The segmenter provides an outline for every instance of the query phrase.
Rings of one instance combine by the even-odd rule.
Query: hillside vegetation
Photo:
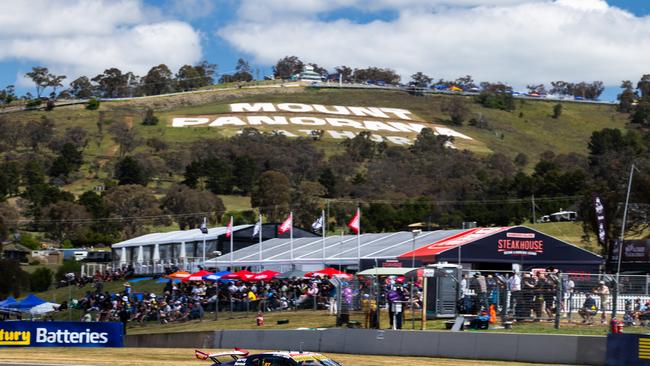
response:
[[[558,114],[557,101],[515,100],[511,111],[482,107],[473,97],[442,95],[415,96],[403,91],[307,88],[293,85],[272,84],[253,88],[219,88],[197,92],[102,103],[96,111],[78,105],[0,115],[0,152],[4,159],[4,176],[0,179],[0,216],[5,216],[3,236],[16,229],[39,232],[55,241],[76,244],[108,243],[151,230],[196,227],[204,215],[212,222],[225,222],[232,213],[238,223],[255,222],[258,210],[270,221],[282,220],[291,208],[299,225],[309,226],[321,208],[330,207],[330,228],[342,227],[359,203],[364,211],[364,231],[398,230],[413,222],[425,222],[434,227],[456,227],[463,221],[476,221],[481,225],[519,224],[529,219],[529,197],[536,195],[540,214],[547,214],[562,207],[579,207],[587,213],[591,191],[616,193],[611,198],[611,215],[618,216],[618,187],[624,180],[625,160],[644,155],[648,145],[644,130],[627,128],[628,114],[619,113],[613,105],[563,103]],[[371,134],[361,133],[353,139],[335,140],[327,136],[291,139],[276,135],[267,124],[256,129],[236,127],[170,127],[173,117],[217,116],[230,115],[230,103],[259,103],[263,102],[394,108],[408,109],[424,126],[444,126],[471,137],[472,141],[435,136],[431,129],[412,134],[413,147],[374,141]],[[616,166],[610,170],[611,154],[616,154]],[[462,111],[461,118],[451,112],[453,106]],[[456,149],[444,148],[452,141]]]

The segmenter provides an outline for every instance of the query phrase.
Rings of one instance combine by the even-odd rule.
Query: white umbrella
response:
[[[153,260],[154,262],[158,262],[160,261],[160,257],[159,246],[160,245],[156,244],[154,246]]]
[[[137,262],[142,263],[144,261],[143,257],[144,257],[143,251],[143,247],[141,246],[138,247]]]
[[[54,303],[50,302],[46,302],[39,305],[35,306],[30,309],[29,310],[30,314],[35,315],[40,315],[52,312],[57,311],[60,306],[61,305]]]
[[[126,252],[126,247],[122,247],[121,249],[120,264],[125,264],[127,263]]]

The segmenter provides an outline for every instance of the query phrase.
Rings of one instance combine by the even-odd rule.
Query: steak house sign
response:
[[[472,138],[447,127],[432,125],[415,119],[412,113],[406,109],[379,107],[336,106],[330,105],[292,103],[235,103],[229,105],[231,114],[214,117],[203,116],[187,117],[177,117],[172,119],[172,127],[190,127],[197,126],[220,127],[247,127],[270,126],[278,132],[290,137],[298,137],[296,133],[312,136],[313,130],[323,130],[330,137],[336,139],[354,138],[359,131],[369,131],[373,132],[372,138],[377,141],[381,141],[385,138],[389,142],[400,145],[411,144],[412,140],[409,135],[417,134],[424,128],[431,127],[436,135],[442,135],[464,140],[473,140]],[[281,126],[294,127],[291,131],[284,130]]]

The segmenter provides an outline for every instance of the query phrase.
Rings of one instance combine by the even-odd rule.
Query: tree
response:
[[[77,203],[85,207],[87,211],[91,214],[93,218],[105,218],[109,217],[109,210],[105,203],[99,195],[93,191],[86,191],[78,198]]]
[[[251,203],[253,207],[259,207],[261,213],[268,217],[269,220],[274,221],[281,220],[288,211],[291,198],[291,188],[288,177],[283,173],[276,171],[267,171],[262,173],[256,186],[251,195]]]
[[[15,150],[19,142],[23,138],[24,132],[24,123],[19,121],[15,121],[0,117],[0,143],[3,143],[13,150]]]
[[[116,121],[111,123],[108,130],[111,135],[112,139],[119,145],[119,156],[122,157],[134,150],[140,143],[140,139],[137,131],[124,121]]]
[[[208,216],[210,222],[217,222],[221,216],[225,211],[225,206],[222,200],[214,194],[210,192],[196,190],[183,185],[178,185],[170,188],[160,204],[164,209],[173,214],[177,215],[175,219],[181,230],[197,228],[201,224],[203,217]]]
[[[228,194],[232,192],[234,184],[233,169],[229,162],[218,158],[212,158],[191,162],[186,168],[184,175],[185,179],[182,183],[192,188],[207,189],[216,194]]]
[[[236,68],[236,72],[233,76],[233,81],[238,82],[249,82],[253,80],[253,76],[250,71],[251,71],[250,65],[245,59],[239,58],[237,62]]]
[[[58,177],[67,178],[69,174],[78,170],[81,166],[83,162],[83,155],[81,151],[77,149],[77,147],[71,143],[65,143],[61,148],[59,154],[50,167],[49,174],[52,177]]]
[[[553,108],[553,112],[552,116],[554,119],[558,119],[561,116],[563,107],[561,103],[556,103]]]
[[[104,202],[114,217],[125,218],[120,223],[124,231],[125,237],[133,237],[139,230],[143,230],[142,222],[150,222],[157,225],[166,224],[170,222],[169,218],[163,215],[163,211],[159,208],[159,203],[153,194],[147,189],[140,185],[121,185],[113,188],[105,194],[103,198]]]
[[[115,177],[118,181],[120,185],[131,185],[138,184],[144,186],[148,184],[149,177],[145,173],[142,167],[137,160],[130,156],[126,156],[121,160],[119,161],[115,168]]]
[[[41,99],[40,98],[45,88],[49,86],[50,81],[48,68],[46,67],[36,66],[38,67],[32,67],[32,71],[25,74],[25,78],[26,77],[30,78],[35,85],[36,89],[37,98]]]
[[[174,90],[174,82],[173,75],[169,68],[164,64],[160,64],[160,65],[152,67],[147,74],[142,80],[143,83],[142,88],[146,95],[156,95],[168,93]]]
[[[273,74],[275,78],[284,79],[284,80],[289,79],[294,75],[303,71],[304,65],[302,61],[298,57],[294,56],[286,56],[279,60],[273,68]]]
[[[528,164],[529,160],[528,156],[526,154],[522,153],[518,153],[514,159],[514,163],[518,166],[523,168],[524,167]]]
[[[335,68],[336,73],[341,77],[342,82],[344,82],[348,83],[353,81],[352,77],[353,73],[353,69],[347,66],[339,66]]]
[[[515,109],[514,99],[512,95],[512,88],[502,83],[489,83],[485,82],[481,84],[481,93],[476,98],[477,102],[487,108],[499,109],[507,111],[511,111]]]
[[[620,87],[624,90],[616,97],[619,101],[617,108],[619,112],[626,113],[631,113],[634,109],[634,102],[638,96],[634,89],[632,82],[628,80],[623,80]]]
[[[317,212],[322,208],[322,198],[327,194],[327,190],[323,185],[318,182],[304,180],[300,183],[297,190],[294,193],[293,201],[300,209],[298,215],[296,215],[296,224],[307,227],[313,222],[315,216],[317,216]]]
[[[85,228],[91,218],[91,216],[84,206],[73,202],[60,201],[46,206],[42,209],[41,217],[47,220],[43,225],[46,232],[49,237],[60,242],[67,240],[73,240],[82,234],[81,230]]]
[[[48,290],[52,283],[53,277],[53,273],[50,269],[45,267],[38,268],[29,275],[29,281],[30,291],[37,292],[42,292]]]
[[[432,78],[421,72],[418,72],[412,75],[411,76],[412,82],[414,86],[421,88],[426,88],[431,83],[432,79]]]
[[[213,77],[217,69],[217,65],[208,63],[207,61],[203,61],[195,66],[188,65],[184,65],[181,67],[176,75],[176,81],[178,89],[185,91],[194,89],[210,85],[213,83]]]
[[[545,94],[546,94],[546,89],[544,84],[534,84],[530,85],[527,85],[527,88],[530,94],[535,93],[540,95]]]
[[[40,145],[45,145],[52,139],[54,130],[54,122],[46,116],[42,116],[40,120],[34,121],[29,121],[25,126],[24,134],[29,146],[35,151],[38,151]]]
[[[1,248],[1,243],[7,239],[10,232],[14,231],[17,227],[16,221],[18,218],[18,213],[15,208],[10,205],[6,203],[0,202],[0,250]]]
[[[2,268],[3,275],[0,278],[0,297],[5,298],[10,295],[16,297],[20,297],[21,291],[28,289],[29,283],[29,278],[27,273],[21,269],[20,263],[14,260],[0,259],[0,268]]]
[[[473,79],[470,75],[465,75],[467,76],[457,78],[454,82],[455,85],[462,89],[466,91],[477,87]]]
[[[16,100],[17,100],[17,98],[15,94],[15,89],[14,85],[7,85],[4,90],[0,90],[0,104],[9,104]]]
[[[50,74],[49,73],[47,82],[48,86],[52,88],[52,92],[51,94],[52,98],[56,98],[56,89],[63,86],[61,82],[68,77],[64,75],[56,75]]]
[[[650,96],[650,74],[646,74],[641,77],[641,78],[637,84],[637,89],[639,90],[641,97],[645,97]]]
[[[643,126],[650,126],[650,95],[646,96],[640,98],[637,104],[634,108],[634,110],[630,116],[630,122],[632,123],[639,124]]]
[[[259,169],[254,159],[248,156],[237,156],[233,162],[233,166],[237,167],[233,171],[234,184],[242,195],[249,195],[255,182],[259,175]]]
[[[3,201],[6,197],[13,196],[17,195],[19,193],[20,181],[20,170],[17,162],[13,161],[8,161],[0,164],[0,201]]]
[[[327,191],[325,197],[329,198],[333,198],[338,196],[338,180],[331,168],[327,166],[321,173],[318,180],[321,185],[325,187],[326,191]]]
[[[365,69],[355,69],[353,73],[353,78],[355,82],[366,82],[371,80],[376,81],[383,81],[388,84],[397,84],[400,82],[401,78],[394,70],[386,68],[369,67]]]
[[[568,83],[564,81],[553,81],[555,82],[551,82],[551,85],[550,94],[563,96],[570,95],[570,83]]]
[[[103,97],[111,98],[124,97],[128,95],[128,91],[130,75],[124,74],[118,68],[105,69],[107,70],[91,79],[98,84],[98,90]]]
[[[69,93],[73,96],[78,99],[87,99],[93,96],[93,86],[87,76],[81,76],[71,82],[70,85]]]
[[[156,125],[160,122],[159,121],[158,117],[154,115],[154,112],[152,108],[148,108],[146,109],[144,118],[142,122],[143,125],[148,126],[152,126]]]
[[[363,131],[351,139],[346,139],[343,143],[346,149],[346,152],[350,158],[357,162],[360,162],[373,157],[377,151],[377,143],[371,139],[372,135],[371,131]]]
[[[442,113],[446,113],[450,118],[452,124],[461,126],[469,113],[469,109],[467,106],[463,97],[450,97],[443,99],[440,108]]]

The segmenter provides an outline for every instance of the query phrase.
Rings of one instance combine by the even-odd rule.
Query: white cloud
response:
[[[173,70],[184,64],[199,61],[202,53],[199,33],[187,23],[163,19],[157,9],[147,7],[137,0],[125,0],[69,1],[53,2],[42,0],[0,2],[0,61],[12,59],[28,60],[46,66],[58,73],[67,73],[70,78],[83,74],[91,77],[110,67],[117,67],[124,71],[131,71],[141,75],[147,72],[150,67],[164,62]]]
[[[405,77],[417,71],[422,71],[436,78],[452,78],[471,73],[477,80],[504,81],[519,87],[528,83],[556,80],[579,81],[603,80],[609,85],[618,85],[622,79],[635,79],[648,71],[645,64],[650,46],[650,17],[638,17],[609,5],[604,0],[459,0],[406,1],[388,0],[373,1],[375,9],[392,10],[398,13],[397,19],[358,24],[345,19],[322,21],[316,15],[349,6],[362,7],[371,0],[357,0],[328,2],[315,0],[294,2],[287,0],[268,0],[254,11],[251,0],[242,2],[239,20],[217,33],[240,50],[252,54],[258,63],[273,64],[284,55],[297,55],[306,61],[315,62],[330,68],[343,64],[354,67],[381,66],[394,68]],[[255,13],[280,14],[283,7],[290,10],[292,18],[257,17]]]

